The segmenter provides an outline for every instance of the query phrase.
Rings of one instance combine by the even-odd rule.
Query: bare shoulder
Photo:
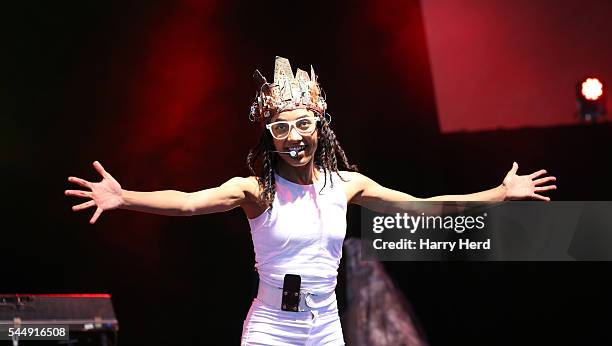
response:
[[[339,171],[339,175],[345,180],[347,184],[352,187],[356,187],[360,186],[366,182],[372,179],[370,179],[361,173],[352,171]]]
[[[225,183],[223,185],[227,184],[232,186],[240,190],[245,194],[246,200],[257,200],[259,195],[260,187],[258,182],[258,178],[254,176],[247,177],[234,177],[229,180]]]
[[[263,213],[267,208],[266,206],[262,206],[259,202],[259,197],[261,192],[261,188],[259,184],[259,179],[253,175],[248,177],[238,177],[237,182],[241,187],[245,194],[245,198],[241,206],[245,213],[248,218],[251,219],[255,218]]]
[[[348,171],[339,171],[340,176],[344,181],[345,190],[348,203],[355,203],[355,197],[360,195],[365,185],[369,179],[364,175],[358,172]]]

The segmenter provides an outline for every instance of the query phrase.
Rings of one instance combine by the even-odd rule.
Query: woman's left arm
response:
[[[406,202],[438,201],[442,202],[449,201],[455,202],[462,201],[492,202],[510,200],[530,199],[550,201],[549,197],[541,195],[542,192],[556,189],[556,185],[545,185],[556,180],[555,176],[546,176],[546,170],[540,170],[528,175],[517,175],[518,165],[515,161],[512,167],[498,187],[475,193],[459,195],[444,195],[427,198],[418,198],[405,193],[384,187],[367,177],[358,173],[353,173],[354,182],[351,194],[350,203],[354,203],[370,209],[379,211],[393,209],[402,209],[406,207]]]
[[[494,188],[488,190],[470,194],[458,195],[449,195],[437,196],[425,199],[431,201],[490,201],[519,200],[526,199],[550,201],[550,198],[539,194],[543,192],[556,189],[556,185],[543,185],[557,180],[555,176],[545,176],[548,172],[543,169],[528,175],[517,175],[518,165],[515,161],[512,167],[500,185]]]

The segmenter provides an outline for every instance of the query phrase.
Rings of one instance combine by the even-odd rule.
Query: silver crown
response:
[[[313,67],[311,66],[310,78],[306,71],[298,69],[294,78],[294,76],[288,59],[277,56],[275,60],[274,82],[269,84],[265,78],[257,69],[253,76],[260,89],[256,92],[256,98],[252,105],[250,110],[249,119],[254,122],[269,118],[273,115],[285,111],[299,109],[307,109],[315,111],[323,116],[327,107],[324,96],[321,96],[321,89],[317,82]]]

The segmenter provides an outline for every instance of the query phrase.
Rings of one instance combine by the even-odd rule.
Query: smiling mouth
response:
[[[300,145],[296,146],[292,146],[288,147],[289,152],[290,151],[294,151],[298,153],[304,150],[308,146],[303,145]]]

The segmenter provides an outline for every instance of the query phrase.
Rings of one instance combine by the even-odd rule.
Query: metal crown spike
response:
[[[274,83],[268,83],[263,75],[257,69],[253,76],[256,82],[259,83],[255,102],[251,105],[250,119],[253,121],[258,121],[273,114],[287,110],[302,109],[309,109],[323,114],[328,106],[325,101],[320,95],[320,88],[317,82],[313,66],[310,66],[310,78],[306,71],[297,68],[295,77],[288,59],[277,56],[275,60],[274,79]]]

